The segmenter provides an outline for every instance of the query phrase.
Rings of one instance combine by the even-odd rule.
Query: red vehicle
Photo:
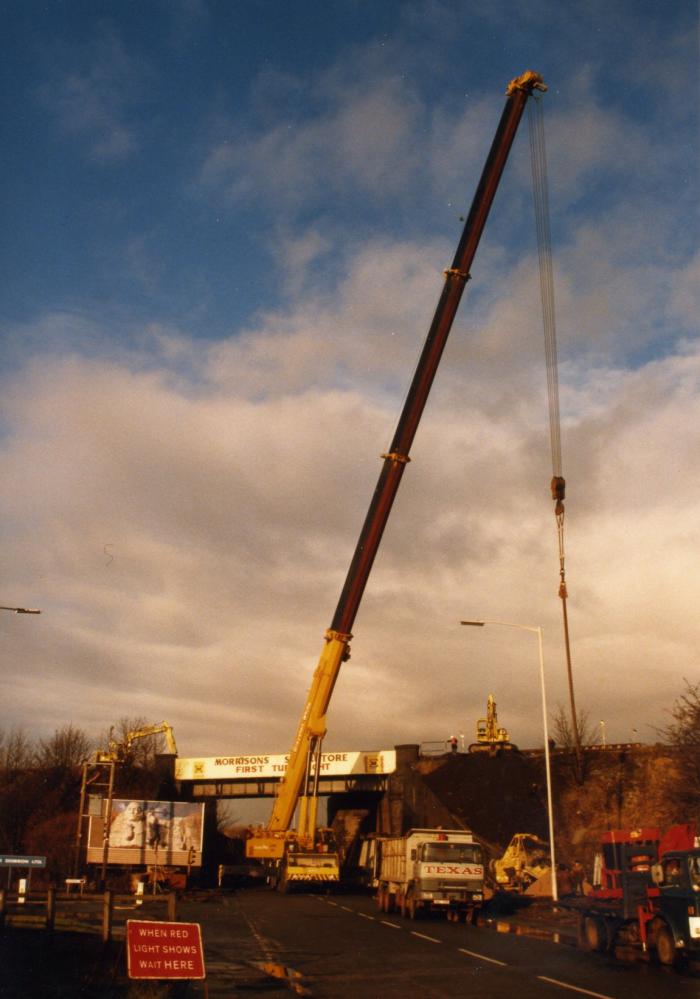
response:
[[[685,959],[695,962],[700,961],[700,848],[693,825],[679,825],[671,828],[663,837],[657,828],[608,831],[603,838],[599,884],[588,897],[564,901],[564,905],[580,914],[580,939],[592,951],[614,951],[619,947],[637,947],[644,953],[651,952],[662,964],[675,965]]]

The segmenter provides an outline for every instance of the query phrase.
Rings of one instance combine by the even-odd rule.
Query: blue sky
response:
[[[547,2],[519,10],[501,2],[98,2],[31,2],[6,5],[3,61],[2,412],[4,603],[41,605],[42,618],[6,620],[10,679],[0,723],[43,735],[69,720],[97,734],[123,715],[170,721],[184,753],[281,752],[291,739],[323,630],[329,622],[378,470],[374,456],[385,450],[503,105],[506,82],[529,67],[542,73],[560,355],[565,474],[569,483],[571,614],[583,705],[613,738],[654,737],[659,672],[671,703],[697,669],[696,601],[698,345],[697,341],[698,15],[694,2]],[[537,690],[521,673],[524,650],[508,636],[466,639],[453,624],[465,615],[543,623],[551,636],[552,702],[564,701],[555,544],[548,497],[548,436],[527,127],[524,121],[495,204],[405,483],[357,623],[353,658],[334,699],[328,745],[355,748],[447,737],[455,727],[470,733],[492,691],[517,742],[537,743]],[[425,705],[426,664],[442,685]]]

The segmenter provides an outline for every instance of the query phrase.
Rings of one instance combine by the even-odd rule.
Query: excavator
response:
[[[475,254],[526,104],[534,92],[547,89],[539,73],[528,71],[510,82],[506,90],[506,102],[451,265],[444,273],[444,285],[403,408],[391,446],[382,456],[383,464],[332,621],[325,635],[325,639],[267,827],[256,829],[246,843],[247,857],[266,861],[273,872],[269,880],[283,892],[299,883],[322,885],[340,880],[339,860],[327,831],[317,829],[318,794],[322,743],[327,731],[326,715],[341,665],[350,658],[351,631],[404,470],[410,460],[409,453],[467,281]],[[299,812],[297,830],[291,829],[297,807]]]
[[[141,728],[127,733],[120,743],[112,737],[111,730],[107,750],[97,750],[93,762],[97,764],[114,762],[121,763],[126,761],[132,745],[137,740],[162,733],[165,738],[168,755],[177,756],[178,752],[172,728],[167,722],[163,722],[145,726]]]
[[[503,751],[512,751],[518,749],[509,739],[509,735],[505,727],[499,727],[495,700],[493,695],[489,694],[487,701],[487,715],[485,719],[477,719],[477,741],[469,746],[468,751],[472,753],[487,752],[493,756]]]

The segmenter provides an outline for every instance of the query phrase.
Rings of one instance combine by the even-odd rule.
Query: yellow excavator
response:
[[[475,254],[519,124],[527,102],[535,90],[547,90],[539,74],[529,70],[508,84],[506,102],[451,266],[445,272],[442,292],[389,451],[382,456],[383,465],[332,622],[325,634],[325,640],[267,827],[256,830],[246,844],[247,857],[268,861],[272,882],[284,891],[298,882],[323,884],[340,880],[339,859],[327,830],[316,829],[322,741],[326,733],[326,714],[341,664],[350,657],[351,631],[378,548],[404,471],[410,459],[409,452],[467,281]],[[298,805],[299,811],[297,831],[291,828]]]
[[[518,749],[509,739],[509,735],[505,727],[499,727],[495,700],[493,695],[489,694],[487,701],[487,717],[477,720],[477,741],[469,746],[469,753],[486,752],[493,756],[503,751],[512,751]]]
[[[177,757],[178,753],[172,727],[166,722],[162,722],[143,727],[127,733],[120,743],[112,737],[111,730],[107,750],[98,750],[95,754],[94,763],[124,763],[128,757],[129,751],[133,743],[140,739],[159,734],[164,734],[168,754]]]

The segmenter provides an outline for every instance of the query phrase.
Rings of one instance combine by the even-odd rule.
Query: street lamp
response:
[[[558,902],[558,894],[556,870],[552,794],[552,788],[549,745],[543,651],[543,630],[541,626],[533,626],[493,620],[482,620],[480,621],[460,621],[461,625],[480,627],[491,625],[509,627],[537,634],[538,638],[539,661],[544,739],[546,773],[548,824],[549,828],[550,850],[552,898],[554,902]]]
[[[17,614],[40,614],[42,610],[38,609],[17,607],[0,606],[0,610],[8,611],[13,612]]]

